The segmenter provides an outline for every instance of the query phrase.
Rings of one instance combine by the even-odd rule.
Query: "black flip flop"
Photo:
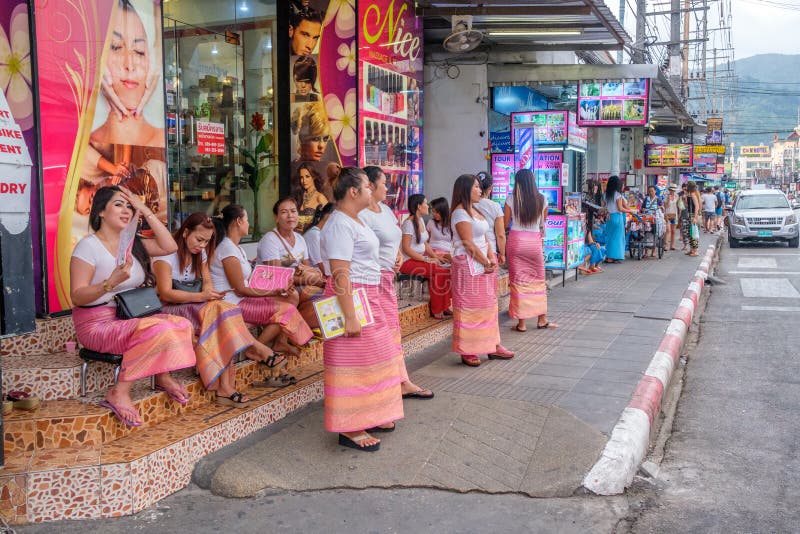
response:
[[[550,324],[549,322],[546,323],[542,325],[538,325],[537,323],[537,329],[545,329],[549,328]]]
[[[392,432],[396,429],[396,425],[394,423],[393,426],[384,428],[385,427],[376,426],[365,430],[365,432],[372,434],[373,433],[387,433]]]
[[[510,329],[518,332],[523,333],[527,332],[527,328],[525,329],[520,329],[518,325],[515,325],[511,327],[512,328]]]
[[[434,398],[434,392],[431,390],[420,390],[418,391],[402,394],[402,399],[417,399],[426,400]],[[430,391],[430,395],[421,394],[427,391]]]
[[[274,352],[271,356],[267,357],[266,360],[259,361],[258,363],[266,366],[271,369],[277,369],[282,367],[286,365],[288,361],[285,355],[278,352]],[[283,359],[275,363],[276,360],[282,357]]]
[[[358,445],[356,441],[343,435],[344,434],[339,434],[338,441],[339,445],[351,448],[360,451],[369,452],[373,452],[379,450],[380,446],[380,442],[372,445],[363,447]],[[365,435],[365,433],[358,436]]]

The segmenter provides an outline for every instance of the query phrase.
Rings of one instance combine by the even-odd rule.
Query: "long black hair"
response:
[[[450,216],[456,210],[459,205],[471,216],[473,215],[472,210],[471,192],[477,178],[475,175],[469,174],[463,174],[457,178],[454,184],[450,210]]]
[[[381,175],[385,175],[384,171],[378,166],[370,165],[371,166],[366,166],[362,169],[367,175],[369,182],[374,185],[377,183]]]
[[[417,211],[421,205],[425,202],[425,196],[422,194],[413,194],[408,199],[408,206],[409,216],[412,222],[417,244],[421,244],[421,236],[419,220],[417,216]]]
[[[324,186],[321,175],[317,171],[312,163],[308,162],[301,162],[298,166],[292,181],[291,196],[294,197],[299,206],[303,206],[305,191],[301,183],[300,174],[301,170],[306,170],[311,175],[315,188],[318,192],[322,192]]]
[[[243,206],[239,204],[229,204],[222,209],[219,216],[213,218],[216,232],[216,246],[227,236],[227,230],[234,221],[245,216],[247,212]]]
[[[430,201],[430,208],[438,213],[440,217],[440,223],[434,220],[434,224],[439,228],[442,233],[446,233],[452,235],[452,231],[450,227],[450,210],[448,202],[445,197],[439,197]]]
[[[311,229],[318,226],[324,217],[328,215],[333,211],[335,207],[335,203],[329,203],[317,207],[314,214],[311,222],[304,230],[303,234],[307,233]]]
[[[544,197],[538,190],[534,179],[534,175],[532,171],[528,169],[520,169],[515,176],[515,184],[512,197],[513,199],[514,215],[515,221],[523,225],[531,225],[542,216],[545,201]]]
[[[622,193],[622,183],[619,177],[615,175],[610,176],[606,185],[605,199],[607,204],[614,202],[614,193]]]
[[[493,179],[491,175],[485,171],[482,171],[476,174],[477,179],[478,178],[482,193],[482,195],[485,195],[487,191],[491,190],[493,185]],[[491,198],[491,195],[488,196]]]
[[[116,186],[107,186],[99,189],[94,196],[89,216],[89,225],[92,231],[96,232],[100,230],[103,220],[100,215],[114,195],[122,192],[120,188]],[[151,259],[138,233],[134,238],[131,254],[135,260],[139,263],[143,270],[145,275],[144,285],[148,287],[155,287],[155,277],[151,267]],[[132,214],[137,212],[131,207]]]

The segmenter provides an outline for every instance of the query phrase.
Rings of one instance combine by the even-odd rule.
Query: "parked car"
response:
[[[792,209],[786,195],[779,190],[759,189],[740,191],[734,202],[733,207],[728,216],[728,230],[729,244],[731,248],[737,248],[742,241],[760,241],[787,242],[790,247],[798,247],[800,243],[800,226],[796,215]]]

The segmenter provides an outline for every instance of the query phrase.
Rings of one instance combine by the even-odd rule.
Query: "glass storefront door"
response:
[[[196,2],[169,2],[164,4],[164,41],[168,158],[172,222],[173,228],[192,212],[201,211],[213,216],[230,203],[242,204],[250,215],[252,239],[256,239],[273,226],[271,207],[278,196],[277,158],[274,77],[275,0],[255,3],[200,0]]]

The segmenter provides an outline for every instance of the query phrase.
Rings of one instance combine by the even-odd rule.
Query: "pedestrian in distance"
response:
[[[712,233],[716,231],[716,208],[717,198],[712,192],[712,188],[708,187],[703,190],[701,197],[704,232],[708,233]]]
[[[461,355],[462,364],[474,367],[482,365],[478,354],[486,353],[490,359],[511,359],[515,354],[501,345],[498,320],[497,281],[497,258],[490,246],[487,235],[491,226],[475,207],[481,198],[481,190],[478,178],[474,175],[464,174],[457,179],[454,185],[451,206],[451,228],[454,239],[451,272],[454,320],[452,338],[452,350]]]
[[[402,377],[401,390],[403,398],[430,399],[434,395],[432,391],[422,388],[411,381],[406,368],[401,338],[402,334],[399,317],[399,308],[394,283],[395,276],[402,263],[401,244],[403,237],[395,216],[391,209],[384,203],[388,191],[385,173],[377,166],[368,166],[363,169],[367,174],[371,196],[369,206],[359,213],[360,220],[376,233],[380,243],[379,258],[381,273],[380,297],[377,303],[382,309],[393,335],[393,342],[400,355],[399,362]],[[449,272],[448,270],[446,284],[449,289]]]
[[[151,267],[150,257],[172,254],[177,251],[177,245],[167,229],[138,197],[122,186],[101,187],[94,197],[88,219],[92,233],[80,240],[73,251],[70,263],[70,295],[73,306],[72,316],[77,338],[82,346],[96,352],[121,354],[123,359],[118,382],[108,390],[100,405],[111,410],[122,423],[129,427],[139,427],[144,423],[131,399],[130,391],[134,381],[156,375],[156,385],[178,403],[185,404],[189,402],[189,394],[185,387],[170,376],[169,371],[195,366],[191,323],[183,318],[165,314],[157,314],[142,318],[122,319],[117,317],[116,294],[142,287],[152,287],[155,282]],[[117,262],[123,233],[140,213],[148,220],[155,237],[146,240],[134,235],[130,251],[124,254],[123,263]],[[123,251],[128,247],[123,243]]]
[[[337,207],[324,226],[321,236],[321,250],[327,273],[331,273],[325,289],[325,297],[336,296],[344,316],[344,335],[325,340],[323,345],[325,397],[324,401],[325,427],[327,431],[339,433],[338,441],[340,445],[362,451],[377,451],[381,440],[373,436],[374,432],[392,431],[396,421],[403,418],[403,409],[401,384],[405,378],[402,352],[398,351],[392,327],[381,303],[382,280],[380,258],[380,241],[375,232],[362,222],[358,215],[371,204],[371,191],[366,173],[357,167],[344,167],[332,188]],[[352,293],[358,289],[364,289],[374,318],[373,324],[363,327],[356,314]]]
[[[619,263],[624,259],[625,247],[625,229],[626,215],[634,213],[628,206],[626,201],[622,195],[622,183],[619,177],[615,175],[610,177],[607,183],[606,188],[605,197],[606,209],[609,215],[606,225],[605,231],[606,235],[606,250],[607,254],[606,263]]]
[[[667,194],[664,199],[664,209],[667,226],[665,236],[665,244],[663,248],[671,250],[676,250],[675,243],[678,230],[678,221],[680,199],[677,192],[678,188],[677,184],[670,184]]]
[[[689,250],[685,253],[690,256],[698,256],[699,242],[699,229],[701,222],[701,210],[702,203],[696,183],[690,180],[687,184],[687,193],[685,199],[687,211],[687,223],[685,226],[685,238],[689,245]]]
[[[505,228],[510,228],[507,245],[510,295],[509,316],[519,322],[511,328],[521,333],[526,331],[526,319],[537,317],[537,329],[558,328],[557,324],[547,320],[547,291],[543,251],[543,244],[546,218],[548,209],[546,198],[537,189],[533,173],[527,169],[522,169],[516,173],[514,191],[506,200],[504,211]]]

